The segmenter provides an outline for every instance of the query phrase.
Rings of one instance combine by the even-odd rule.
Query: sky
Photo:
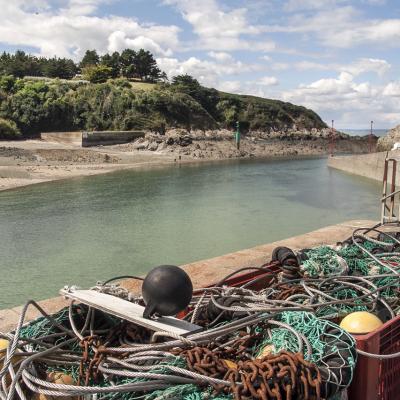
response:
[[[148,0],[0,0],[0,51],[13,52],[19,48],[35,55],[69,57],[79,61],[87,49],[95,49],[101,54],[131,48],[149,50],[154,54],[160,67],[170,77],[186,73],[193,76],[206,86],[229,92],[249,94],[286,101],[312,108],[330,125],[333,119],[338,129],[368,129],[372,119],[376,128],[390,128],[400,123],[400,0]]]

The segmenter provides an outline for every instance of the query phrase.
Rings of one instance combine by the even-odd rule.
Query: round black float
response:
[[[146,307],[143,314],[144,318],[148,318],[155,314],[167,316],[175,315],[186,308],[189,304],[191,300],[193,292],[193,285],[187,273],[177,266],[167,265],[163,265],[154,268],[149,272],[144,280],[142,288],[142,294]]]

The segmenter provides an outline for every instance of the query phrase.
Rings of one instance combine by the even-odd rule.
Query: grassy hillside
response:
[[[46,131],[99,130],[118,129],[116,130],[149,129],[161,132],[169,127],[180,127],[190,129],[234,128],[236,121],[240,121],[243,130],[284,130],[294,128],[322,128],[326,126],[318,115],[311,110],[288,103],[256,97],[231,94],[203,87],[195,79],[176,81],[172,84],[159,83],[153,84],[138,82],[131,82],[126,79],[116,79],[97,84],[61,80],[41,81],[24,78],[16,79],[10,76],[2,76],[0,80],[0,118],[8,122],[25,137],[34,136]]]

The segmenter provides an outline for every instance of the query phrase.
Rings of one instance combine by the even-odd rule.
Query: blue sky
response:
[[[232,92],[250,94],[287,101],[313,108],[327,122],[334,118],[337,128],[368,128],[372,118],[377,128],[391,127],[400,123],[400,0],[208,0],[30,0],[0,0],[0,50],[13,51],[20,49],[46,56],[67,56],[79,61],[86,49],[97,49],[99,53],[118,51],[128,47],[137,49],[142,47],[154,53],[160,66],[171,77],[185,72],[194,76],[204,85]]]

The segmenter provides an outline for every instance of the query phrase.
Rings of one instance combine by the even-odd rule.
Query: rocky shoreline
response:
[[[171,154],[179,158],[206,159],[214,160],[218,159],[285,156],[310,155],[325,155],[331,153],[331,129],[320,130],[275,132],[268,133],[262,132],[252,132],[241,137],[240,148],[238,150],[231,130],[188,131],[181,129],[171,129],[163,135],[147,133],[144,138],[140,138],[129,144],[114,146],[122,151],[150,151],[159,154]],[[334,152],[354,154],[368,152],[370,144],[368,137],[351,136],[335,131]],[[376,141],[374,137],[372,144],[374,150]]]
[[[273,133],[255,132],[242,136],[239,150],[236,146],[232,131],[225,130],[203,131],[188,131],[181,129],[171,129],[163,135],[150,132],[146,133],[145,137],[126,144],[83,148],[75,144],[66,144],[36,140],[0,142],[0,191],[33,184],[69,178],[101,174],[125,169],[158,167],[172,164],[243,158],[259,158],[317,156],[330,154],[330,130],[271,132]],[[334,154],[357,154],[369,152],[369,142],[367,137],[353,137],[337,132],[334,144]]]
[[[392,149],[395,143],[399,143],[400,141],[400,125],[399,125],[389,131],[386,135],[378,139],[377,147],[378,151],[388,151]]]

